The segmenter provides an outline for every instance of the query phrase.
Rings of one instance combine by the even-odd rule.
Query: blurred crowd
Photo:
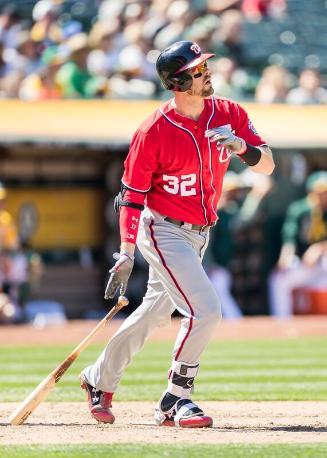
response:
[[[225,175],[223,193],[218,212],[219,220],[212,232],[207,261],[207,271],[221,299],[224,318],[238,318],[245,314],[255,315],[264,313],[283,318],[288,317],[296,313],[327,313],[327,171],[319,170],[310,174],[306,180],[304,192],[296,198],[286,193],[281,183],[276,183],[272,176],[257,175],[248,170],[238,174],[230,171]],[[314,305],[312,297],[315,293],[320,299]]]
[[[39,281],[41,277],[43,268],[40,256],[35,252],[29,249],[26,243],[21,239],[17,225],[13,216],[7,209],[7,190],[0,181],[0,323],[20,322],[24,320],[23,313],[23,306],[29,299],[34,289],[38,287]]]
[[[318,55],[312,54],[309,44],[306,50],[305,36],[298,38],[287,22],[292,16],[288,3],[307,5],[312,3],[293,0],[97,0],[38,0],[40,1],[0,3],[0,97],[28,100],[67,98],[90,98],[97,97],[127,99],[142,99],[166,97],[157,77],[154,64],[160,50],[176,41],[185,39],[195,41],[205,50],[216,53],[217,58],[210,62],[216,94],[239,100],[254,100],[260,103],[273,103],[312,104],[327,103],[326,74]],[[298,42],[302,41],[303,59],[296,65],[290,66],[287,59],[276,53],[254,59],[255,52],[263,53],[268,34],[261,24],[285,24],[283,31],[270,39],[278,39],[288,52]],[[322,43],[325,35],[320,35],[319,49],[327,49],[327,44]],[[326,7],[321,3],[322,12],[326,16]]]

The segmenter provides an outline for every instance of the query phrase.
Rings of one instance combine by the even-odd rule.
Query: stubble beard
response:
[[[211,86],[207,89],[202,89],[201,94],[202,97],[206,97],[211,96],[214,92],[214,90],[212,86]]]
[[[208,89],[204,88],[200,89],[202,90],[197,93],[192,88],[187,91],[188,94],[194,96],[199,96],[204,98],[210,96],[214,93],[214,90],[212,86],[211,85]]]

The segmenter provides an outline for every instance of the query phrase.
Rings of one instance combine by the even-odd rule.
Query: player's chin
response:
[[[204,97],[211,96],[214,92],[214,90],[211,84],[211,82],[209,86],[209,84],[205,85],[205,86],[202,91],[202,94],[200,94]]]

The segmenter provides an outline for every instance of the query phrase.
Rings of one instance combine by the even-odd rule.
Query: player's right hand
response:
[[[109,270],[110,276],[106,288],[104,298],[106,299],[113,298],[119,289],[119,294],[124,295],[126,290],[128,281],[133,268],[134,262],[134,257],[128,253],[114,253],[113,257],[116,261],[115,265]]]

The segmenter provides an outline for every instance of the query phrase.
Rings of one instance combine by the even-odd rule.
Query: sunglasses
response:
[[[193,78],[198,78],[202,76],[208,68],[207,63],[206,61],[197,66],[190,69],[189,70],[189,71]]]

